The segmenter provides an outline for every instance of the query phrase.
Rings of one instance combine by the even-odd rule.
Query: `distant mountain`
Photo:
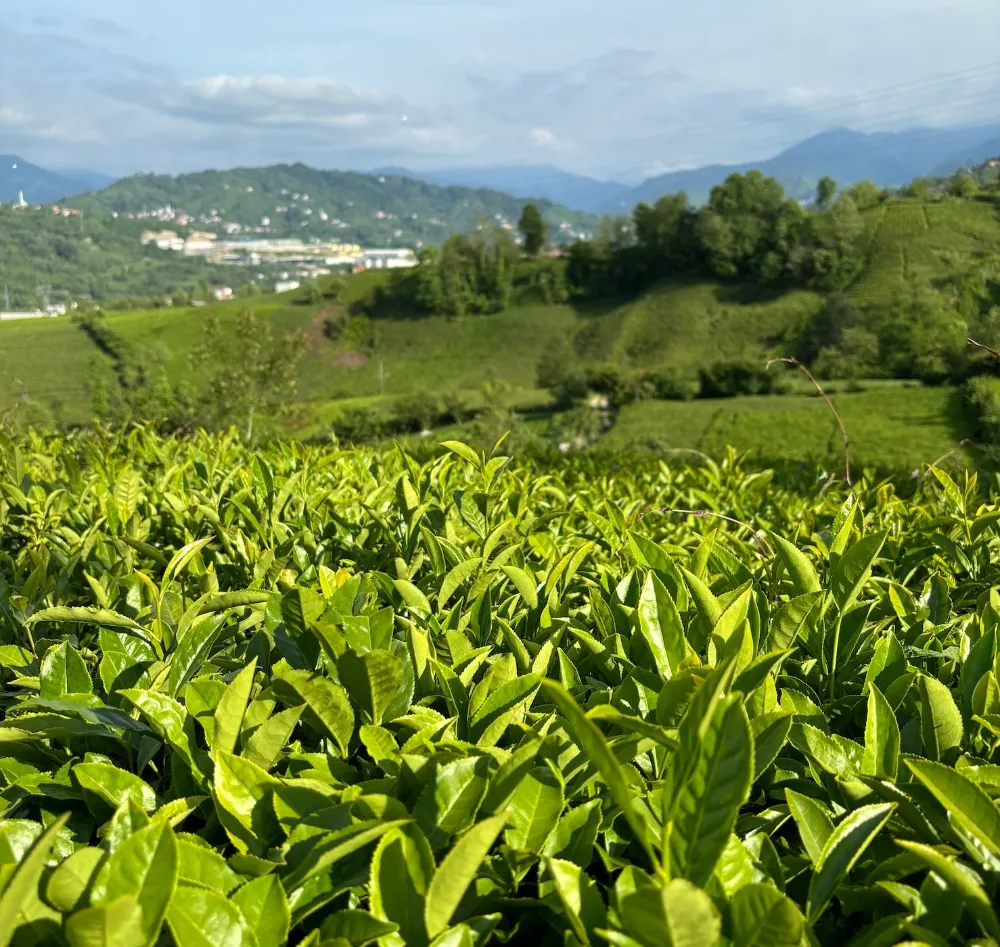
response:
[[[86,185],[86,190],[99,190],[105,188],[113,183],[117,178],[113,176],[98,172],[86,170],[77,170],[73,169],[60,172],[63,176],[82,183]]]
[[[1000,137],[1000,125],[953,128],[921,128],[900,132],[865,133],[844,129],[835,129],[810,138],[769,159],[734,165],[719,165],[667,173],[650,179],[602,204],[598,209],[608,213],[626,213],[639,201],[654,201],[664,194],[685,191],[695,204],[705,202],[712,187],[732,173],[757,169],[780,180],[790,195],[801,200],[813,197],[816,182],[827,174],[844,186],[867,178],[882,186],[893,186],[905,184],[918,177],[952,173],[958,168],[978,163],[997,154]]]
[[[34,165],[15,155],[0,155],[0,202],[9,203],[17,200],[22,191],[26,202],[34,204],[50,203],[100,187],[106,186],[113,179],[91,172],[55,172]]]
[[[371,246],[413,246],[419,243],[436,244],[452,234],[471,232],[484,220],[514,228],[523,208],[524,200],[495,190],[442,186],[394,173],[362,173],[317,170],[302,164],[211,171],[175,176],[143,174],[120,179],[102,190],[77,196],[69,203],[89,214],[161,221],[172,219],[165,209],[191,216],[190,224],[202,229],[233,234],[334,238]],[[597,219],[546,200],[537,202],[557,242],[568,242],[580,235],[593,232]]]
[[[381,173],[395,173],[441,185],[491,189],[507,193],[519,198],[532,199],[541,198],[579,210],[593,212],[627,190],[627,185],[574,174],[549,165],[511,165],[509,166],[477,167],[417,172],[399,168],[382,169]]]
[[[956,170],[973,169],[990,160],[1000,158],[1000,134],[998,136],[987,141],[979,144],[972,150],[958,152],[953,155],[937,169],[937,173],[942,176],[953,174]]]

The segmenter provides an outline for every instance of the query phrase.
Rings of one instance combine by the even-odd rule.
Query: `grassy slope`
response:
[[[423,390],[465,392],[472,401],[485,381],[504,381],[513,388],[510,400],[524,404],[536,398],[535,368],[540,352],[561,337],[570,340],[581,358],[593,362],[614,361],[641,367],[671,366],[692,371],[717,359],[743,354],[763,358],[767,349],[801,325],[820,303],[817,296],[802,291],[769,297],[708,283],[664,284],[628,303],[585,307],[526,305],[499,315],[450,321],[442,317],[378,321],[374,356],[349,359],[322,337],[322,306],[296,306],[294,296],[260,297],[251,304],[280,330],[310,329],[311,349],[300,370],[300,394],[311,406],[311,430],[327,423],[349,397],[359,403]],[[647,403],[626,409],[609,441],[625,442],[652,434],[676,446],[718,450],[728,442],[750,449],[765,449],[776,456],[835,456],[838,449],[833,423],[818,400],[806,397],[784,399],[738,399],[723,402]],[[1000,252],[1000,220],[994,207],[984,203],[919,204],[900,200],[866,214],[871,264],[851,293],[861,305],[885,301],[915,273],[931,278],[947,273],[949,252],[968,255]],[[97,353],[85,335],[66,318],[33,322],[0,324],[0,409],[9,407],[23,389],[68,421],[85,421],[89,411],[87,369]],[[954,396],[945,391],[891,388],[841,397],[858,453],[888,463],[934,459],[966,436]],[[204,308],[111,314],[108,321],[133,343],[162,348],[175,378],[188,372],[187,354],[197,342]],[[385,274],[367,274],[350,280],[348,301],[365,295]],[[231,321],[242,302],[215,306],[223,321]]]
[[[811,460],[838,470],[843,462],[843,442],[835,418],[819,396],[797,395],[781,397],[750,397],[689,402],[642,402],[624,408],[614,428],[602,440],[611,450],[638,445],[651,439],[672,448],[697,449],[717,457],[728,444],[768,461]],[[901,383],[876,385],[867,391],[832,396],[851,439],[851,453],[857,467],[867,464],[880,467],[915,468],[952,450],[973,433],[962,410],[959,393],[953,388],[930,388]],[[963,448],[959,455],[968,458]]]
[[[911,280],[921,279],[932,281],[945,275],[950,268],[949,258],[969,258],[1000,253],[1000,214],[994,203],[983,201],[948,201],[927,204],[907,200],[891,202],[866,213],[867,266],[862,277],[850,292],[858,304],[869,306],[886,303]]]
[[[279,331],[310,329],[311,347],[299,370],[302,399],[319,404],[333,399],[408,394],[423,390],[476,392],[486,381],[504,381],[520,393],[534,389],[538,355],[561,337],[570,341],[584,359],[596,362],[624,359],[640,366],[666,364],[691,367],[746,350],[763,356],[765,343],[805,317],[818,300],[810,294],[797,293],[771,300],[745,303],[731,298],[728,290],[708,284],[658,287],[637,301],[579,311],[569,306],[525,305],[501,314],[453,321],[443,317],[377,321],[375,350],[371,358],[348,359],[322,336],[322,305],[296,305],[293,296],[264,296],[252,301],[255,310]],[[68,421],[85,418],[87,367],[97,353],[87,337],[67,318],[46,321],[0,324],[0,372],[11,373],[16,365],[33,398],[47,403],[62,402]],[[205,308],[110,313],[107,322],[133,344],[159,349],[167,356],[170,375],[180,379],[188,370],[188,354],[198,341]],[[231,324],[242,302],[213,306],[223,322]],[[13,393],[0,388],[0,407],[8,404]],[[367,277],[351,287],[355,295],[365,290]],[[52,357],[59,358],[58,372],[51,371]]]

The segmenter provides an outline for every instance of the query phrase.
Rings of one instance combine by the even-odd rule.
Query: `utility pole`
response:
[[[4,307],[5,311],[11,311],[10,303],[9,290],[7,285],[5,283],[4,292]]]

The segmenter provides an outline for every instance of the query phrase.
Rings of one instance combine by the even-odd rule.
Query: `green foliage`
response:
[[[334,434],[339,438],[349,443],[363,443],[375,441],[381,436],[386,426],[386,419],[383,413],[375,407],[360,405],[346,407],[339,412],[332,425]]]
[[[700,393],[702,397],[713,398],[747,395],[769,394],[774,391],[779,376],[769,372],[760,360],[740,359],[718,362],[700,371]]]
[[[495,228],[480,228],[475,234],[452,236],[439,248],[429,248],[421,253],[415,274],[403,284],[412,295],[411,303],[428,312],[442,313],[455,317],[504,311],[509,304],[513,287],[515,265],[517,258],[516,248],[508,232]]]
[[[569,407],[587,396],[587,376],[575,358],[569,345],[562,339],[558,344],[552,345],[541,354],[537,365],[536,380],[538,387],[550,390],[557,405],[564,408]]]
[[[64,217],[52,214],[47,208],[22,210],[0,205],[0,257],[3,261],[3,285],[7,287],[12,307],[27,310],[47,301],[94,300],[109,308],[161,308],[174,292],[191,292],[200,280],[221,284],[233,278],[233,268],[139,243],[145,223],[112,218],[108,213],[85,214],[79,217]],[[250,274],[266,273],[266,268],[251,268]],[[174,305],[185,304],[178,298]]]
[[[535,257],[543,250],[547,241],[547,227],[540,211],[534,203],[526,203],[517,225],[522,238],[524,251],[528,256]]]
[[[821,208],[826,209],[830,204],[838,189],[838,185],[830,176],[825,176],[818,181],[816,192],[816,204]]]
[[[291,407],[296,389],[296,364],[305,352],[306,340],[302,334],[290,333],[275,337],[270,325],[256,316],[252,309],[246,308],[238,313],[236,338],[222,334],[218,321],[212,313],[205,313],[203,341],[191,356],[193,370],[202,377],[204,414],[209,425],[221,428],[237,422],[248,442],[253,440],[255,425],[279,417]]]
[[[853,487],[746,471],[733,459],[691,468],[639,462],[624,470],[584,457],[541,466],[451,440],[423,463],[400,451],[280,445],[254,453],[233,433],[173,440],[138,431],[1,441],[0,668],[5,692],[0,764],[0,939],[3,943],[228,944],[280,947],[285,943],[763,945],[914,940],[935,944],[998,939],[994,873],[1000,852],[998,639],[997,498],[970,476],[956,481],[937,467],[902,499],[896,483],[861,478]],[[702,508],[732,520],[669,511]]]
[[[995,449],[1000,447],[1000,378],[984,375],[971,377],[964,385],[963,394],[975,423],[977,436],[985,443]]]

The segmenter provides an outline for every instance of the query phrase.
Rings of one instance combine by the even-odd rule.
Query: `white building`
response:
[[[55,311],[31,310],[33,311],[14,311],[0,312],[0,321],[9,321],[27,319],[46,318],[55,317],[65,312],[65,306],[62,313]],[[58,307],[49,307],[53,309]]]
[[[298,280],[285,280],[276,282],[275,287],[275,293],[279,294],[292,291],[298,289],[301,285]]]
[[[225,286],[224,287],[220,287],[213,290],[213,295],[217,300],[222,301],[232,299],[234,295],[232,288]]]
[[[417,260],[413,251],[409,249],[387,249],[385,250],[363,250],[360,255],[357,264],[365,269],[381,269],[410,268],[417,265]]]

